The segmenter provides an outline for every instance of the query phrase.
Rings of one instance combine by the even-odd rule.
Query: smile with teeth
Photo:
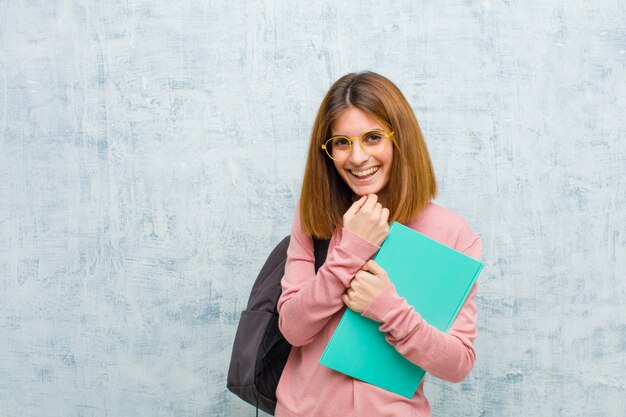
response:
[[[362,171],[350,170],[350,172],[354,175],[358,177],[362,177],[367,176],[373,174],[378,171],[378,169],[381,167],[375,167]]]

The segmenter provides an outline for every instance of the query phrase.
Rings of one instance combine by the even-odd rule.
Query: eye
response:
[[[377,131],[373,131],[375,132],[368,132],[363,138],[364,142],[367,144],[375,144],[379,143],[384,139],[384,135],[383,132]]]
[[[348,139],[344,137],[336,137],[338,138],[333,138],[332,142],[332,146],[335,148],[346,148],[350,146],[350,143]]]

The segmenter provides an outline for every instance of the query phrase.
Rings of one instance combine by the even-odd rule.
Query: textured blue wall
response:
[[[277,2],[60,2],[0,2],[0,416],[250,416],[251,409],[225,390],[225,378],[236,325],[254,278],[272,246],[289,231],[302,176],[309,132],[321,98],[334,79],[353,70],[372,69],[395,81],[410,101],[423,128],[441,186],[439,203],[462,214],[483,238],[485,268],[480,278],[478,360],[473,373],[460,385],[429,378],[426,388],[436,416],[622,416],[626,407],[626,124],[626,10],[621,1],[454,1],[423,4],[409,0],[363,4],[359,1],[305,3]]]

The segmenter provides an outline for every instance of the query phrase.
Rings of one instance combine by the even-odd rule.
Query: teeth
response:
[[[364,171],[360,171],[350,170],[352,174],[353,174],[356,176],[366,176],[374,173],[380,168],[378,167],[374,167]]]

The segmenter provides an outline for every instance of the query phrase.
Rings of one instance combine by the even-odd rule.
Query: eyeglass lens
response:
[[[387,140],[387,135],[381,131],[372,131],[364,134],[361,139],[362,149],[370,155],[374,156],[384,151]],[[329,156],[333,159],[340,160],[347,158],[350,154],[352,145],[352,141],[345,137],[339,137],[329,140],[330,150]]]

